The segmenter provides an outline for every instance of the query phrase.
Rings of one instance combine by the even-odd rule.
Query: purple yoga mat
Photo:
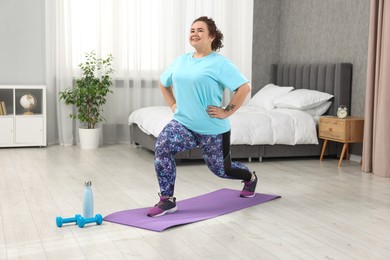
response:
[[[156,231],[160,232],[168,228],[175,226],[196,222],[222,215],[269,201],[281,197],[278,195],[272,195],[257,193],[255,197],[251,198],[243,198],[239,197],[239,191],[230,189],[221,189],[216,191],[181,201],[177,201],[178,210],[174,213],[164,215],[164,216],[153,218],[146,216],[146,213],[149,208],[141,208],[116,212],[104,217],[105,221]]]

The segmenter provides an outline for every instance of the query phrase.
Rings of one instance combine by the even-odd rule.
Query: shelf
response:
[[[13,107],[14,109],[13,89],[6,89],[0,88],[0,102],[3,102],[3,107],[5,104],[6,111],[6,115],[13,115],[14,111]],[[2,112],[1,116],[5,115]]]
[[[41,89],[16,89],[15,92],[15,114],[17,115],[21,115],[38,114],[42,114],[42,104],[43,104],[42,100],[43,90]],[[29,102],[33,102],[36,104],[34,108],[29,109],[22,107],[22,103],[27,105]]]

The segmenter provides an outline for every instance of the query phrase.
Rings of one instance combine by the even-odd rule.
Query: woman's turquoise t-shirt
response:
[[[173,118],[189,129],[197,133],[210,135],[223,133],[230,130],[230,124],[228,119],[211,118],[206,111],[208,105],[221,107],[224,89],[227,88],[232,92],[248,81],[233,63],[220,54],[213,52],[206,56],[201,58],[193,58],[193,52],[178,57],[168,69],[161,75],[160,80],[163,86],[167,87],[172,86],[174,91],[177,107]]]

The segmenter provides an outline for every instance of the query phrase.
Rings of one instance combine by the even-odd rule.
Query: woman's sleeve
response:
[[[172,64],[162,73],[160,77],[160,81],[163,86],[168,87],[172,85],[172,79],[173,73],[177,64],[179,61],[180,57],[178,58],[176,58]]]
[[[242,74],[235,64],[228,60],[226,60],[221,67],[220,76],[220,80],[222,84],[232,92],[236,90],[237,88],[246,83],[249,82],[247,78]]]

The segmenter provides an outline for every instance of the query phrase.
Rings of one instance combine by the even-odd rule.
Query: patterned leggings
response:
[[[206,135],[198,134],[188,129],[175,120],[171,120],[165,127],[157,138],[155,153],[155,168],[160,188],[160,192],[162,196],[173,196],[176,176],[176,165],[174,157],[176,153],[189,150],[199,146],[202,152],[203,157],[209,169],[216,175],[222,178],[237,179],[248,181],[251,179],[251,173],[245,165],[239,162],[232,162],[230,155],[230,131],[222,134],[212,135]]]

